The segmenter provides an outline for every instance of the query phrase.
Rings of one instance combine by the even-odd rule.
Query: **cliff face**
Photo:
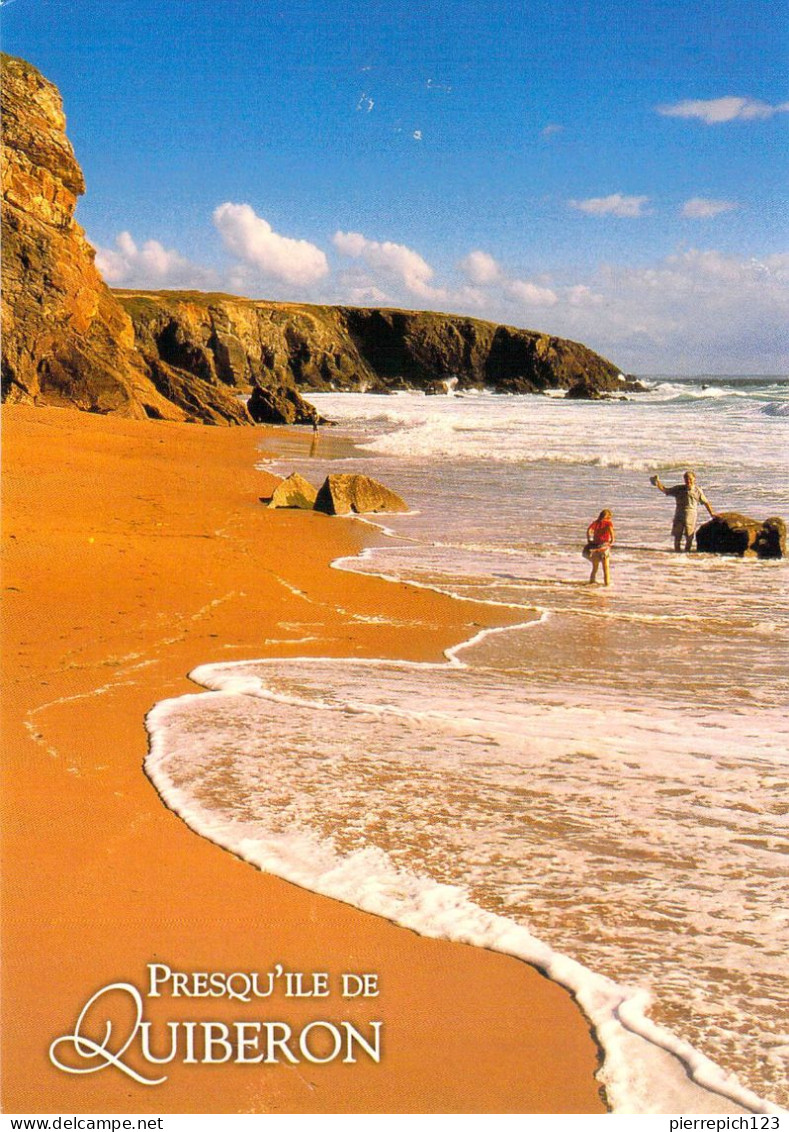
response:
[[[460,388],[488,387],[507,392],[536,392],[552,388],[583,388],[586,395],[625,388],[614,365],[580,344],[534,332],[438,313],[282,304],[200,293],[109,291],[94,264],[94,252],[73,216],[85,183],[66,134],[60,95],[55,87],[24,61],[2,55],[3,193],[2,234],[3,400],[76,406],[94,412],[236,425],[260,421],[310,422],[317,415],[297,391],[422,389],[439,393],[452,378]],[[250,393],[248,409],[240,395]]]
[[[163,379],[161,392],[136,347],[132,321],[100,277],[94,263],[94,252],[73,217],[78,197],[84,190],[83,176],[67,137],[60,96],[56,88],[25,61],[2,55],[3,198],[2,239],[3,400],[74,406],[89,411],[135,417],[153,416],[179,420],[194,418],[221,421],[249,422],[245,407],[224,388],[202,388],[189,377],[189,393],[173,378],[171,391]]]
[[[623,390],[617,367],[581,344],[535,332],[441,313],[285,304],[195,293],[116,291],[116,295],[134,322],[138,346],[152,366],[156,358],[213,381],[221,381],[242,388],[256,387],[285,394],[294,384],[304,391],[359,390],[378,392],[408,388],[436,391],[453,378],[460,389],[489,387],[504,392],[527,393],[582,384],[599,392]]]

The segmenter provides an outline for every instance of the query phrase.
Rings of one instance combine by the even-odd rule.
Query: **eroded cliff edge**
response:
[[[538,332],[494,324],[468,317],[431,312],[278,303],[191,292],[115,291],[134,324],[138,347],[153,368],[158,360],[211,381],[222,381],[241,390],[255,388],[249,407],[256,419],[278,419],[267,411],[288,413],[287,390],[295,386],[304,391],[348,390],[378,392],[410,388],[442,393],[451,380],[457,389],[491,388],[501,392],[529,393],[580,386],[591,392],[619,392],[633,384],[623,381],[616,366],[583,345]]]
[[[310,422],[316,414],[298,392],[334,389],[377,391],[412,388],[441,393],[452,380],[458,388],[492,388],[502,392],[534,392],[562,388],[589,395],[626,389],[617,367],[578,342],[465,317],[428,312],[287,304],[195,292],[110,291],[94,264],[95,253],[73,215],[85,182],[66,133],[61,99],[56,87],[25,61],[2,56],[3,174],[2,238],[3,400],[72,406],[93,412],[246,425],[255,421]]]

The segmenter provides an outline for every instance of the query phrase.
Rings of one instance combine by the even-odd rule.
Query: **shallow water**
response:
[[[387,518],[382,546],[342,566],[418,581],[466,598],[522,607],[524,627],[482,636],[452,653],[446,666],[310,661],[213,666],[195,677],[225,694],[186,697],[156,714],[151,772],[168,801],[200,830],[264,866],[425,931],[503,948],[539,963],[578,992],[607,1050],[604,1076],[613,1105],[620,1111],[712,1111],[713,1100],[682,1094],[667,1065],[614,1029],[612,1017],[633,1010],[633,1029],[675,1052],[724,1093],[758,1108],[725,1074],[772,1103],[786,1104],[789,1010],[787,995],[787,809],[786,636],[789,582],[787,564],[674,555],[668,551],[672,505],[647,482],[649,473],[675,483],[690,458],[711,501],[718,510],[789,515],[785,476],[788,387],[774,382],[720,384],[664,383],[637,401],[580,404],[537,398],[330,395],[314,399],[358,448],[352,457],[322,459],[331,435],[320,437],[317,459],[305,460],[303,435],[294,430],[294,467],[317,483],[327,471],[365,470],[399,491],[419,513]],[[588,566],[579,555],[586,525],[604,505],[613,511],[618,535],[611,590],[586,585]],[[650,1019],[669,1027],[669,1036],[649,1031]]]

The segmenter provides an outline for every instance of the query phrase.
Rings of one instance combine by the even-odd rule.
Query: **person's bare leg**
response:
[[[610,557],[608,553],[603,555],[603,573],[605,586],[610,586]]]
[[[685,536],[685,552],[688,553],[691,551],[693,536],[692,534]]]

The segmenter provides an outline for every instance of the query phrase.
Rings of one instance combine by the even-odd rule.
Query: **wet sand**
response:
[[[604,1112],[594,1075],[598,1053],[585,1021],[568,994],[519,961],[470,947],[430,940],[262,873],[194,834],[165,807],[141,770],[147,747],[143,716],[160,699],[197,690],[185,674],[199,663],[254,657],[308,655],[383,656],[430,661],[480,626],[501,622],[502,611],[460,603],[427,591],[329,569],[329,561],[364,544],[361,525],[312,513],[268,511],[259,503],[272,479],[254,468],[261,431],[117,420],[62,409],[3,408],[3,706],[2,1107],[4,1112],[137,1113]],[[145,1014],[159,1034],[166,1021],[276,1019],[297,1028],[317,1018],[384,1022],[382,1063],[270,1065],[190,1065],[175,1061],[150,1075],[167,1075],[164,1085],[143,1086],[112,1067],[85,1076],[62,1073],[48,1058],[52,1040],[72,1032],[79,1012],[93,993],[116,980],[144,987],[150,962],[186,972],[266,972],[278,962],[291,971],[376,972],[381,995],[365,1001],[276,999],[252,1009],[224,999],[146,999]],[[409,629],[362,619],[380,615],[413,623]]]

